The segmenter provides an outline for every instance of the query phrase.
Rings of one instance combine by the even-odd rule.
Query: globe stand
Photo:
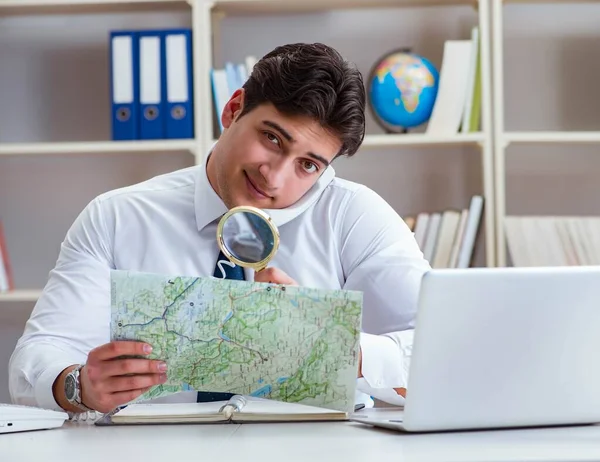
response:
[[[394,130],[394,131],[387,128],[384,128],[385,134],[388,135],[396,135],[400,134],[401,135],[410,133],[408,132],[410,131],[406,128],[405,128],[401,130]]]

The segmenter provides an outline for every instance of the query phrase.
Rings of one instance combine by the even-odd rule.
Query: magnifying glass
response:
[[[239,206],[231,209],[220,219],[217,229],[217,240],[220,250],[234,263],[243,267],[251,268],[258,272],[266,268],[269,262],[274,256],[278,248],[280,239],[278,229],[269,215],[260,209],[252,206]]]

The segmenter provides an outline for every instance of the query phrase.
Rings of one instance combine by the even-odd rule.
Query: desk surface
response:
[[[60,429],[0,435],[0,460],[10,462],[28,462],[32,461],[59,462],[74,460],[85,462],[102,462],[121,460],[176,462],[188,460],[256,462],[312,462],[337,460],[346,462],[397,461],[437,462],[460,461],[494,462],[505,461],[542,461],[555,462],[600,460],[600,426],[564,427],[537,429],[416,434],[407,434],[351,422],[316,423],[183,425],[98,427],[85,423],[68,422]]]

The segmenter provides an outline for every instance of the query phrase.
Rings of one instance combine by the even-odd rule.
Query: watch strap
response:
[[[73,405],[79,408],[83,412],[89,412],[94,410],[84,405],[82,401],[81,381],[80,379],[81,375],[81,371],[85,365],[78,365],[71,373],[75,383],[75,390],[73,399],[68,401]]]

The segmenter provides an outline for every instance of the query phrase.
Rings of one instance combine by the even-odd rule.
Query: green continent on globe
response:
[[[391,75],[394,78],[396,86],[400,93],[400,98],[394,102],[398,106],[402,103],[407,112],[412,113],[416,110],[419,105],[421,92],[428,87],[433,87],[435,83],[433,76],[418,58],[410,55],[393,55],[383,60],[377,69],[376,76],[379,80],[381,84],[387,75]]]

